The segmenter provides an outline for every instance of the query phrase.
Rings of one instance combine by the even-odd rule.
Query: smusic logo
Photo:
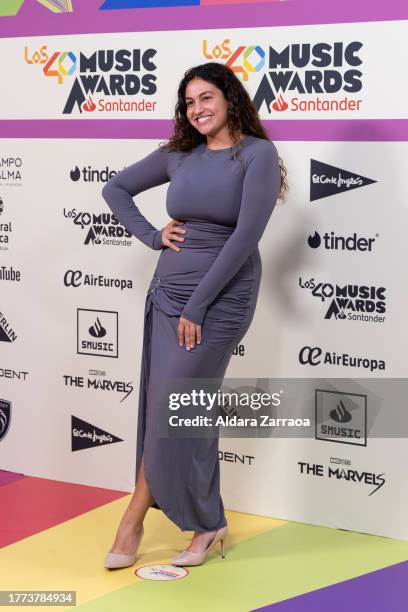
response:
[[[315,436],[317,440],[322,440],[330,442],[336,442],[361,446],[367,446],[367,396],[359,394],[338,392],[329,390],[315,389]]]
[[[113,311],[105,311],[77,308],[77,354],[100,356],[118,358],[118,313]]]

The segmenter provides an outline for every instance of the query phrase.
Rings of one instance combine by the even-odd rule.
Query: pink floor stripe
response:
[[[0,487],[0,547],[6,546],[66,521],[127,495],[129,493],[117,491],[32,477],[26,477],[18,480],[8,486]]]
[[[0,486],[6,485],[14,482],[22,478],[26,478],[24,474],[17,473],[8,471],[0,470]]]

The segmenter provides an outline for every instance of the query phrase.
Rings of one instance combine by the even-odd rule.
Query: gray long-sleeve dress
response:
[[[255,311],[262,270],[258,244],[275,205],[280,185],[280,171],[277,151],[274,143],[248,134],[240,144],[226,149],[212,150],[203,142],[190,152],[168,152],[159,148],[114,176],[103,188],[102,195],[118,220],[135,236],[152,249],[161,251],[145,301],[142,363],[140,377],[136,464],[136,481],[144,452],[145,477],[154,500],[153,507],[161,509],[183,531],[208,531],[218,529],[226,524],[223,504],[220,494],[220,472],[218,454],[218,438],[165,438],[158,435],[160,417],[168,408],[160,398],[160,389],[164,380],[175,378],[206,378],[222,382],[233,351],[248,329]],[[170,181],[165,205],[170,218],[184,221],[184,242],[174,242],[181,250],[177,252],[162,245],[161,234],[140,212],[133,200],[138,193]],[[178,322],[181,315],[202,327],[202,342],[189,351],[178,343]]]

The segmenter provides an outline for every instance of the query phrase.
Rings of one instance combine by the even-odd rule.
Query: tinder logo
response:
[[[308,244],[312,249],[316,249],[321,246],[327,250],[351,251],[368,252],[372,252],[374,243],[379,236],[377,232],[374,237],[358,236],[355,232],[348,236],[337,235],[334,231],[326,232],[321,236],[316,230],[313,235],[309,235],[307,240]]]
[[[75,169],[70,171],[70,177],[72,181],[76,182],[80,179],[81,175],[80,169],[76,165]]]
[[[107,181],[118,173],[116,170],[110,170],[107,165],[103,170],[93,169],[90,165],[82,167],[82,170],[76,165],[70,172],[70,178],[73,182],[77,182],[82,179],[84,183],[85,182],[101,182],[106,183]]]

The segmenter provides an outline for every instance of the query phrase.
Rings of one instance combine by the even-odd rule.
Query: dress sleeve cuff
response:
[[[153,237],[152,248],[155,250],[159,250],[163,248],[164,246],[162,240],[161,234],[161,230],[156,230],[156,232],[154,236]]]
[[[206,308],[204,311],[197,308],[195,309],[191,309],[186,305],[182,310],[180,314],[180,315],[184,317],[190,321],[198,325],[202,326],[206,311]]]

